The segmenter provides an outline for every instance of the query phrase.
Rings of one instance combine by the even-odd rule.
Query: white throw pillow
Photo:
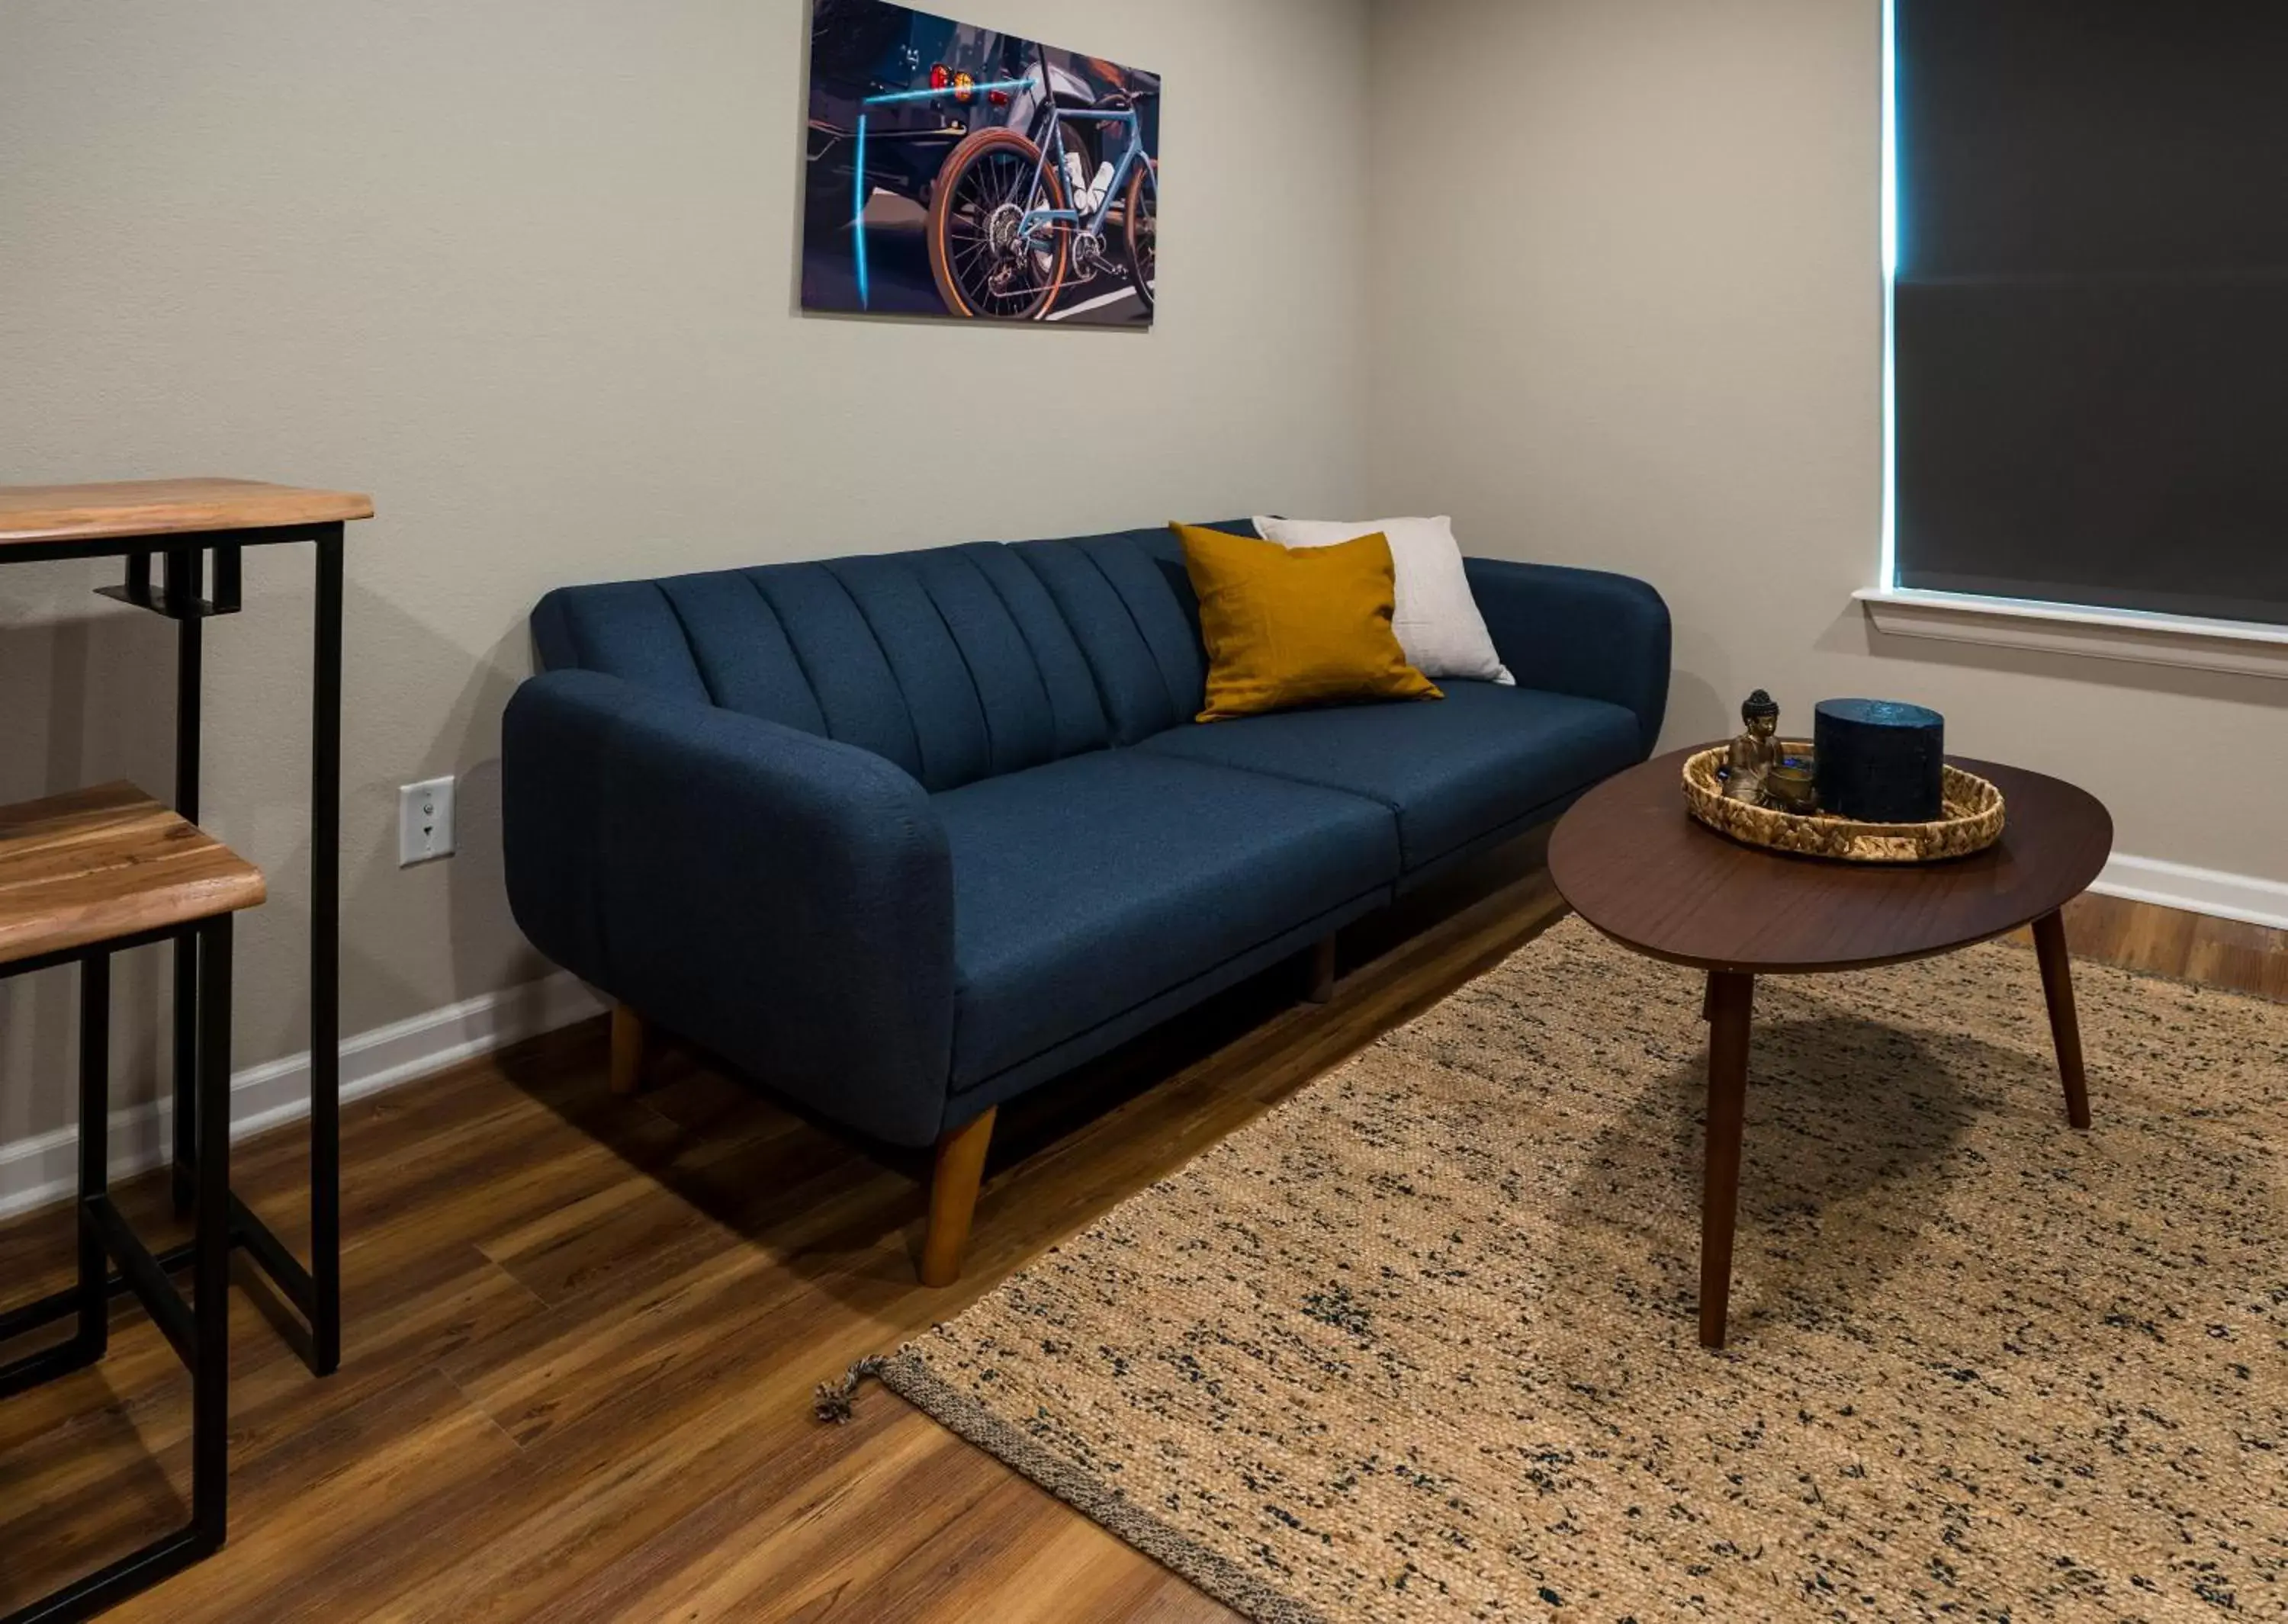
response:
[[[1502,664],[1468,583],[1462,558],[1449,517],[1387,519],[1367,521],[1321,521],[1258,516],[1252,521],[1259,536],[1293,549],[1328,546],[1380,531],[1390,543],[1394,572],[1394,633],[1410,662],[1429,677],[1475,678],[1514,686],[1514,677]]]

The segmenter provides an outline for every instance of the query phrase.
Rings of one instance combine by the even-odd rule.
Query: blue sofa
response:
[[[556,590],[531,621],[543,672],[519,687],[504,721],[506,887],[518,923],[540,951],[616,1000],[616,1077],[632,1079],[645,1021],[692,1039],[824,1116],[884,1141],[939,1148],[923,1277],[953,1277],[995,1106],[1332,933],[1425,880],[1553,817],[1592,785],[1650,754],[1670,679],[1668,614],[1650,586],[1613,574],[1488,559],[1467,561],[1472,586],[1516,688],[1448,680],[1443,701],[1355,706],[1197,725],[1205,669],[1196,606],[1175,538],[1160,529],[1013,544],[989,543]]]

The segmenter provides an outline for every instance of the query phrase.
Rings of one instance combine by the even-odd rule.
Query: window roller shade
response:
[[[1896,0],[1900,257],[1894,290],[1898,585],[2288,623],[2288,4],[2281,0]]]

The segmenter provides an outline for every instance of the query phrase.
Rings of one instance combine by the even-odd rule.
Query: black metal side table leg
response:
[[[229,1262],[232,1249],[229,1110],[233,919],[226,913],[205,923],[199,929],[201,965],[200,1057],[197,1079],[198,1107],[207,1139],[197,1161],[193,1425],[193,1531],[200,1556],[220,1548],[226,1534]]]
[[[310,940],[311,1051],[312,1307],[313,1369],[322,1376],[338,1368],[341,1351],[339,1123],[339,852],[344,557],[343,527],[338,522],[317,538],[313,685],[312,885]]]
[[[83,961],[80,966],[78,1203],[76,1207],[78,1327],[74,1344],[89,1363],[100,1359],[107,1350],[109,1264],[103,1243],[86,1206],[91,1198],[107,1197],[108,1049],[110,961],[107,953]]]
[[[200,818],[203,692],[203,620],[200,603],[203,553],[178,546],[164,553],[164,611],[176,617],[177,642],[174,811],[192,823]],[[198,1029],[199,994],[196,945],[191,933],[186,932],[172,947],[173,1200],[178,1215],[190,1213],[194,1201],[198,1131],[197,1090],[194,1085],[199,1054]]]

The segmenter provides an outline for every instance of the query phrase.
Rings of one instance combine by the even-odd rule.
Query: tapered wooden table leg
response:
[[[1710,1026],[1708,1093],[1700,1295],[1700,1341],[1704,1347],[1720,1348],[1725,1343],[1741,1157],[1753,978],[1745,974],[1711,972],[1705,1002]]]
[[[2057,1059],[2065,1095],[2069,1121],[2073,1128],[2085,1129],[2092,1126],[2085,1069],[2071,980],[2070,955],[2062,913],[2053,912],[2034,921],[2032,927]]]

